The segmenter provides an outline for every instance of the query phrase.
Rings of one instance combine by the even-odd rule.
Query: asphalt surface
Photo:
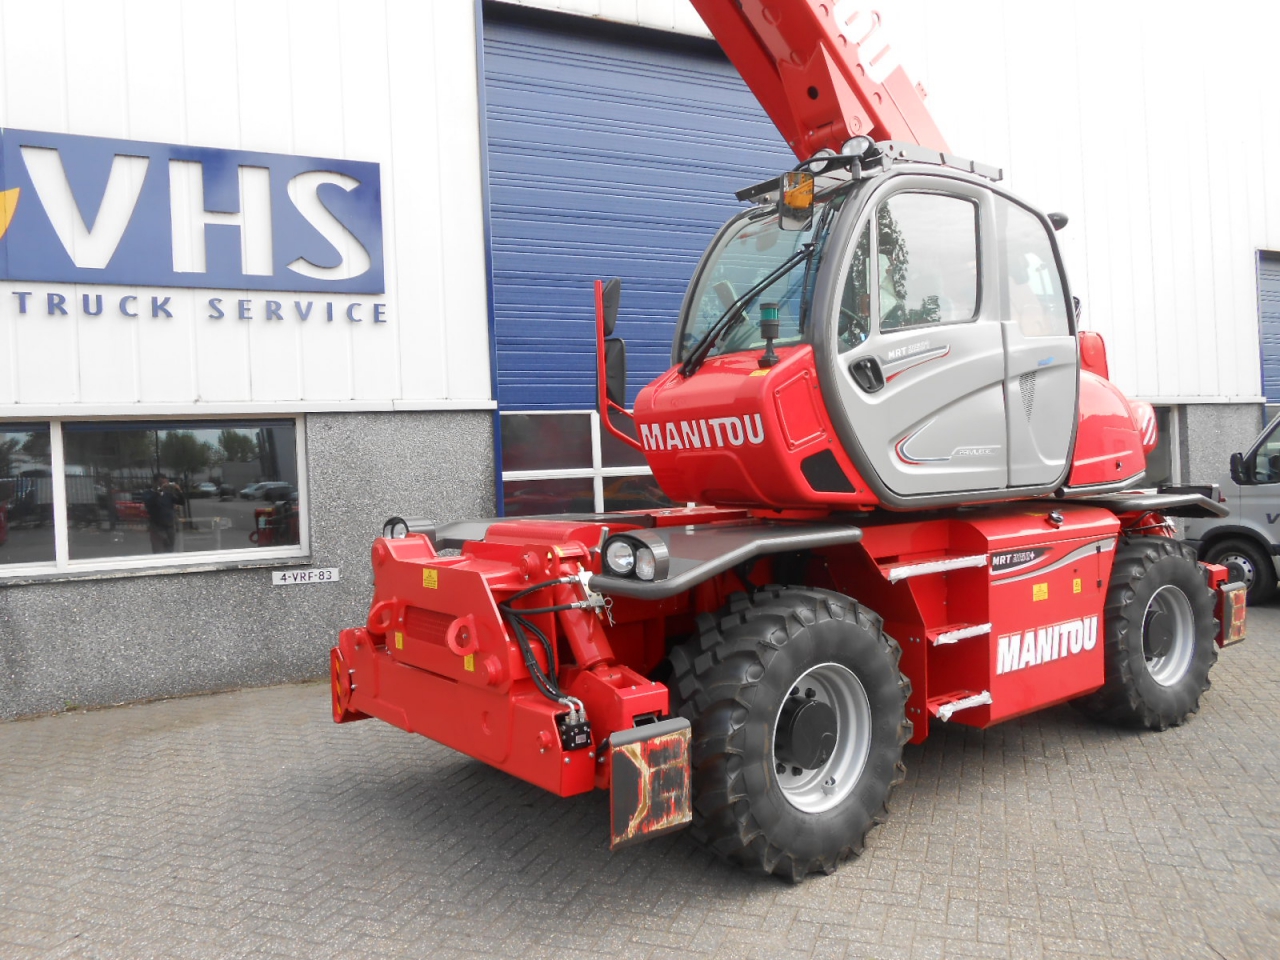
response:
[[[0,958],[329,957],[687,958],[700,957],[943,958],[1280,958],[1280,605],[1251,611],[1251,641],[1223,652],[1199,714],[1176,730],[1139,734],[1095,726],[1064,707],[984,731],[945,727],[906,753],[910,775],[862,858],[796,887],[730,869],[678,834],[610,856],[605,795],[559,800],[433,743],[374,721],[334,726],[325,684],[277,687],[0,724]]]

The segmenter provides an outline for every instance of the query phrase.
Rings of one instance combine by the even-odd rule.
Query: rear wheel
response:
[[[833,872],[840,861],[861,853],[868,830],[886,817],[888,796],[906,773],[900,758],[913,729],[904,712],[910,685],[897,668],[901,649],[881,631],[879,618],[847,597],[828,591],[795,587],[767,587],[749,597],[738,593],[717,616],[701,615],[698,635],[670,653],[672,710],[693,724],[693,837],[730,862],[799,882],[811,871]]]
[[[1198,710],[1200,696],[1210,685],[1208,672],[1217,659],[1215,601],[1191,547],[1172,539],[1160,537],[1122,538],[1117,548],[1105,609],[1104,688],[1073,703],[1086,714],[1110,723],[1159,730],[1178,725]]]
[[[1267,601],[1274,596],[1277,586],[1274,564],[1261,547],[1254,542],[1240,538],[1231,538],[1213,544],[1205,551],[1205,560],[1211,563],[1225,565],[1231,572],[1231,580],[1245,583],[1249,604],[1259,604]]]

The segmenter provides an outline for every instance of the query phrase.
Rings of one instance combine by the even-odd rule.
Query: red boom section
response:
[[[921,91],[911,82],[881,34],[879,13],[859,9],[855,3],[796,0],[691,0],[695,9],[798,157],[804,161],[824,147],[838,152],[845,141],[854,136],[912,142],[946,153],[948,146],[925,107]]]

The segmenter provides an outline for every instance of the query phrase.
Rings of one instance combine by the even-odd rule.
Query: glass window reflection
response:
[[[51,562],[55,559],[50,430],[47,424],[4,424],[0,429],[0,565],[8,565]]]
[[[299,544],[298,465],[295,424],[290,421],[194,422],[188,423],[64,424],[65,481],[70,559],[79,560],[152,554],[208,552]]]

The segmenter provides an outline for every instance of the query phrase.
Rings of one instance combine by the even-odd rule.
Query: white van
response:
[[[1230,516],[1219,519],[1186,519],[1184,523],[1185,537],[1198,551],[1201,559],[1232,568],[1232,579],[1247,583],[1249,603],[1259,603],[1270,599],[1276,591],[1278,575],[1276,561],[1280,546],[1280,416],[1268,424],[1246,452],[1231,454],[1230,475],[1221,480],[1221,498],[1229,508]]]

